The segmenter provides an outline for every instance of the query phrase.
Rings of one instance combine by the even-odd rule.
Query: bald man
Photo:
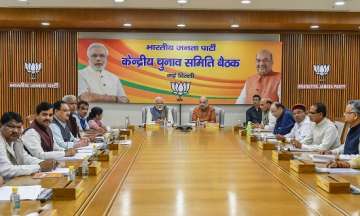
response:
[[[280,99],[281,88],[280,84],[281,78],[281,74],[278,72],[274,72],[272,68],[273,66],[273,58],[272,53],[268,50],[265,49],[258,52],[256,56],[256,67],[257,73],[247,79],[238,99],[236,100],[236,104],[252,104],[252,95],[260,95],[261,98],[269,98],[273,101],[279,101]]]
[[[172,114],[171,109],[166,106],[165,103],[164,99],[161,97],[159,96],[154,99],[154,106],[147,110],[146,120],[146,124],[153,123],[162,123],[165,121],[170,124],[172,125],[174,122]]]
[[[199,106],[198,106],[193,110],[192,117],[192,121],[196,121],[198,120],[201,122],[211,122],[215,123],[216,121],[216,116],[215,109],[208,104],[208,100],[206,97],[202,96],[199,101]]]

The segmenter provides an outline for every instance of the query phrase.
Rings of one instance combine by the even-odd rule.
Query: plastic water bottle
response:
[[[128,127],[130,123],[130,121],[129,116],[126,116],[125,121],[125,128],[129,128]]]
[[[75,179],[75,171],[74,166],[69,166],[68,181],[74,181]]]
[[[21,215],[19,214],[20,212],[20,195],[18,193],[18,188],[16,187],[12,187],[12,194],[10,196],[11,210],[11,214],[14,215]]]
[[[201,119],[197,118],[196,123],[196,127],[199,127],[200,125],[200,120]]]
[[[92,155],[95,161],[96,160],[98,159],[98,154],[97,147],[94,143],[92,150]]]
[[[88,165],[89,167],[88,157],[85,157],[82,162],[81,166],[82,174],[82,178],[88,178],[89,173],[89,169]]]

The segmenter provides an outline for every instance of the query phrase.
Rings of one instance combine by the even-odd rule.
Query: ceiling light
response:
[[[115,3],[121,3],[125,2],[125,0],[114,0]]]
[[[123,26],[126,27],[131,27],[133,25],[130,23],[124,23]]]
[[[17,0],[20,2],[27,2],[29,0]]]
[[[188,3],[188,0],[177,0],[177,3],[180,4],[184,4]]]
[[[231,28],[239,28],[239,24],[233,24],[232,23]]]
[[[310,28],[313,29],[319,29],[321,27],[318,25],[311,25]]]
[[[341,0],[338,0],[334,2],[334,5],[337,6],[341,6],[345,5],[346,2]]]
[[[44,26],[50,26],[50,23],[48,22],[41,22],[41,25]]]
[[[178,24],[177,23],[177,27],[182,28],[186,27],[186,24],[182,23]]]
[[[242,0],[241,3],[244,4],[250,4],[251,2],[251,0]]]

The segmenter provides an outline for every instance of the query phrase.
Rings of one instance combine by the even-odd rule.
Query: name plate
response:
[[[298,160],[290,160],[290,168],[296,172],[299,173],[311,173],[315,172],[315,164],[311,162],[306,162]]]
[[[133,134],[135,130],[135,125],[128,125],[128,128]]]
[[[272,159],[277,160],[289,160],[293,159],[293,154],[289,152],[284,151],[280,151],[274,150],[272,152]]]
[[[272,143],[271,143],[260,141],[257,142],[259,148],[263,150],[275,150],[276,148],[276,144]]]
[[[108,152],[100,152],[98,155],[98,161],[109,161],[111,156],[110,157],[110,153]]]
[[[97,176],[99,173],[101,169],[101,162],[93,161],[91,161],[88,167],[89,168],[89,172],[88,175],[91,176]],[[82,176],[82,168],[81,166],[76,169],[76,175],[78,176]]]
[[[119,133],[120,137],[122,135],[130,136],[131,134],[131,130],[129,129],[120,129]]]
[[[322,176],[324,175],[318,175],[317,178],[317,185],[321,188],[329,193],[350,193],[350,182],[343,178],[339,176],[335,175],[328,175]]]
[[[110,150],[118,150],[119,148],[119,144],[111,143],[112,144],[108,144],[109,151]]]
[[[159,130],[160,128],[160,124],[146,124],[145,127],[146,130]]]
[[[243,128],[239,125],[235,125],[234,127],[233,125],[233,130],[236,134],[237,133]]]
[[[53,185],[51,187],[53,190],[53,200],[75,200],[83,191],[82,183],[83,181],[79,179],[75,179],[75,181],[68,181],[67,178],[62,178]]]

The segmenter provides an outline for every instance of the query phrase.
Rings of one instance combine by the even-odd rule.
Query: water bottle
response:
[[[196,123],[196,127],[199,127],[200,125],[200,120],[201,119],[197,118]]]
[[[127,129],[130,123],[129,116],[126,116],[125,121],[125,128]]]
[[[12,187],[12,192],[10,197],[11,209],[11,214],[14,215],[21,215],[19,214],[20,212],[20,195],[18,193],[18,188],[16,187]]]
[[[75,171],[74,166],[69,166],[68,179],[68,181],[74,181],[75,179]]]
[[[94,160],[98,160],[98,154],[97,147],[94,143],[92,151],[92,155],[94,159]]]
[[[88,157],[85,157],[83,161],[82,162],[81,166],[82,174],[82,178],[88,178],[89,172],[89,166],[88,168],[89,164],[88,161]]]

